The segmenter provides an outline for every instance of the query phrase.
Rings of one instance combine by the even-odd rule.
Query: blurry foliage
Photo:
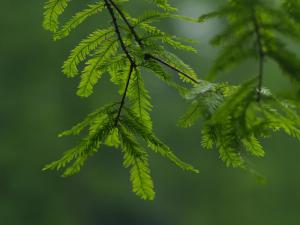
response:
[[[211,149],[215,146],[218,150],[221,158],[227,166],[243,168],[252,171],[252,168],[248,168],[245,158],[249,155],[260,157],[264,156],[265,152],[260,140],[271,136],[272,133],[282,130],[289,135],[300,140],[300,123],[298,99],[294,100],[286,98],[278,97],[269,90],[263,87],[264,65],[268,59],[274,60],[288,77],[299,84],[300,58],[285,45],[285,38],[290,38],[300,44],[300,25],[291,13],[290,7],[292,3],[288,1],[283,2],[284,6],[269,5],[270,1],[254,0],[232,0],[215,11],[201,16],[198,21],[202,22],[216,17],[226,20],[226,25],[224,30],[212,39],[211,43],[222,47],[213,65],[208,79],[212,80],[219,73],[250,58],[256,59],[258,63],[257,75],[250,81],[235,87],[222,84],[203,83],[194,89],[186,97],[193,102],[179,123],[185,127],[192,126],[200,117],[204,122],[202,129],[202,146],[207,149]],[[298,9],[294,2],[293,9]]]

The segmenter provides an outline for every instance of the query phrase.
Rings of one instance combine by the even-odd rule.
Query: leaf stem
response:
[[[145,57],[145,59],[152,59],[159,62],[160,63],[181,74],[192,81],[197,84],[200,84],[200,82],[192,77],[188,74],[180,70],[166,62],[159,58],[150,54],[146,54]]]
[[[265,54],[263,48],[262,38],[261,36],[259,23],[256,16],[255,15],[255,11],[253,14],[253,19],[254,29],[256,37],[257,44],[258,50],[259,61],[258,76],[258,81],[257,94],[256,101],[259,102],[260,102],[261,98],[261,94],[263,82],[264,64]]]
[[[128,89],[132,74],[135,67],[132,63],[130,66],[130,68],[127,80],[126,85],[122,98],[118,112],[115,123],[115,126],[117,126],[120,118],[121,113],[125,103],[125,99],[127,94]]]
[[[106,0],[104,0],[106,7],[109,12],[113,22],[114,28],[122,49],[126,56],[130,62],[130,67],[129,74],[127,79],[126,86],[124,91],[116,119],[115,124],[115,126],[117,126],[120,118],[123,107],[124,107],[125,101],[126,98],[129,85],[133,71],[137,66],[134,59],[130,54],[123,40],[118,23],[113,9],[111,5],[112,1]]]
[[[119,26],[117,22],[117,20],[114,12],[110,3],[109,4],[109,0],[104,0],[106,7],[108,10],[111,16],[115,31],[116,34],[120,43],[121,47],[125,54],[128,59],[132,65],[136,66],[134,59],[132,58],[127,49],[122,37]]]
[[[143,48],[143,44],[141,39],[135,30],[134,26],[132,26],[132,25],[126,17],[125,15],[116,3],[112,0],[108,0],[111,4],[117,11],[121,17],[128,27],[130,31],[134,37],[134,38],[141,48]]]

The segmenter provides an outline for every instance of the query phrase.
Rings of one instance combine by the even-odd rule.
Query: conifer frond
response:
[[[180,159],[172,152],[170,148],[153,135],[147,138],[148,147],[152,149],[154,152],[158,153],[164,157],[168,158],[171,161],[176,165],[182,169],[188,171],[194,172],[195,173],[199,173],[199,170],[197,169],[193,166],[189,164],[184,162]]]
[[[296,55],[285,47],[282,43],[283,37],[291,38],[300,44],[300,39],[299,26],[296,25],[289,14],[292,5],[297,9],[294,1],[285,1],[285,10],[266,3],[265,1],[261,0],[250,1],[246,0],[232,0],[214,12],[201,16],[199,20],[201,21],[217,17],[227,19],[227,25],[223,31],[212,39],[212,43],[219,46],[223,49],[215,61],[215,64],[212,68],[211,75],[212,79],[218,73],[223,71],[232,65],[238,65],[243,61],[249,58],[259,58],[261,65],[265,58],[269,58],[274,60],[281,67],[284,72],[292,78],[299,81],[297,69],[300,62]]]
[[[93,112],[86,116],[86,118],[81,122],[77,124],[70,129],[65,131],[60,134],[59,133],[59,137],[72,136],[78,135],[87,127],[96,119],[99,121],[101,119],[106,119],[106,114],[108,113],[112,113],[111,108],[115,105],[113,104],[111,105],[109,105],[102,107],[94,112]]]
[[[164,52],[154,53],[152,57],[152,58],[161,63],[168,66],[169,68],[174,69],[178,72],[178,74],[182,81],[192,84],[196,84],[199,83],[199,79],[197,74],[190,66],[185,63],[174,54],[170,52],[166,51],[162,51]]]
[[[86,97],[90,96],[93,92],[93,88],[98,81],[101,77],[107,70],[112,58],[111,57],[115,56],[118,50],[118,45],[119,47],[117,40],[111,40],[113,41],[109,41],[109,45],[105,45],[101,47],[96,51],[95,56],[88,61],[87,60],[86,65],[82,73],[81,77],[81,81],[78,88],[77,94],[82,97]]]
[[[90,5],[88,5],[88,8],[81,11],[75,14],[66,24],[62,26],[62,28],[55,33],[54,38],[56,40],[58,40],[67,36],[70,34],[71,30],[75,29],[78,26],[86,20],[87,18],[100,12],[104,9],[104,3],[102,0]]]
[[[261,139],[268,137],[273,133],[281,130],[289,135],[299,139],[300,124],[299,121],[300,118],[299,111],[292,103],[285,104],[285,101],[278,99],[267,90],[262,88],[262,99],[258,104],[255,98],[256,89],[255,88],[255,78],[238,87],[219,84],[209,84],[194,88],[188,96],[187,94],[187,99],[192,100],[191,105],[181,119],[179,124],[184,127],[188,127],[195,124],[198,120],[202,120],[203,125],[202,132],[202,146],[206,149],[218,148],[221,160],[225,162],[226,166],[237,168],[247,169],[246,156],[251,155],[257,157],[264,157],[265,151],[261,143]],[[213,96],[213,100],[206,101],[209,96]],[[209,106],[214,101],[213,107]]]
[[[201,142],[201,146],[205,149],[208,150],[212,150],[216,143],[216,131],[214,129],[216,128],[212,125],[210,126],[207,122],[203,127],[201,131],[202,138]]]
[[[176,36],[172,36],[168,35],[164,32],[163,32],[154,26],[149,24],[150,23],[142,23],[141,22],[140,27],[145,30],[148,35],[150,35],[150,37],[160,40],[162,43],[167,44],[172,47],[176,49],[179,49],[191,52],[197,53],[197,50],[194,48],[190,46],[184,44],[179,41]]]
[[[203,106],[196,101],[193,101],[185,112],[180,119],[178,123],[181,127],[187,128],[190,127],[196,123],[199,119],[203,115],[201,110],[199,108]]]
[[[179,92],[181,95],[185,95],[187,93],[187,89],[181,85],[172,80],[172,76],[168,73],[165,70],[159,63],[155,61],[147,60],[142,65],[142,66],[150,71],[162,81]]]
[[[215,11],[204,15],[199,18],[200,22],[214,18],[220,18],[225,19],[227,23],[223,31],[210,40],[213,45],[221,46],[222,48],[212,67],[210,75],[210,80],[218,73],[223,71],[233,65],[237,65],[250,58],[255,58],[258,62],[258,72],[257,77],[239,86],[216,84],[198,85],[187,97],[191,102],[190,106],[181,119],[179,124],[184,127],[188,127],[194,124],[199,120],[203,121],[202,136],[202,146],[207,149],[217,148],[221,158],[227,166],[247,169],[246,156],[250,155],[261,158],[265,155],[265,151],[261,143],[261,139],[269,137],[275,132],[281,130],[289,135],[299,139],[299,110],[294,107],[284,107],[284,100],[277,99],[272,93],[263,87],[264,63],[267,58],[274,60],[286,75],[299,82],[300,61],[296,54],[287,48],[284,44],[284,38],[289,38],[300,44],[299,26],[290,12],[297,10],[296,1],[285,1],[283,9],[276,6],[268,4],[263,0],[232,0]],[[291,10],[291,5],[296,8]]]
[[[88,158],[94,154],[100,149],[101,145],[105,145],[110,147],[121,148],[124,158],[124,167],[130,168],[130,178],[133,190],[137,195],[143,199],[152,200],[155,196],[148,160],[148,154],[143,146],[146,144],[148,148],[161,155],[167,158],[182,169],[194,172],[199,172],[195,168],[179,159],[165,144],[156,137],[152,130],[152,126],[151,121],[147,121],[137,113],[135,108],[125,108],[122,112],[118,126],[115,125],[115,120],[118,113],[118,104],[114,103],[105,106],[88,115],[84,120],[67,131],[63,132],[60,136],[77,135],[87,129],[88,132],[78,145],[63,154],[62,158],[46,166],[43,170],[58,170],[66,168],[62,176],[68,176],[79,172]],[[145,143],[140,143],[141,139]]]
[[[218,88],[222,88],[223,87],[207,82],[203,82],[189,92],[185,97],[192,102],[180,119],[178,123],[181,127],[186,127],[184,128],[190,127],[196,123],[201,117],[211,117],[211,115],[215,113],[216,110],[224,100],[223,94],[218,92]]]
[[[269,56],[277,63],[284,73],[285,74],[289,76],[292,80],[300,82],[300,66],[299,61],[300,63],[300,58],[293,52],[287,49],[287,47],[281,44],[282,45],[274,46],[269,49]]]
[[[167,18],[171,15],[169,12],[151,11],[146,11],[144,14],[136,18],[137,19],[129,18],[132,20],[132,24],[134,27],[138,26],[143,23],[151,23],[158,20],[162,19]]]
[[[140,135],[142,139],[146,142],[149,148],[172,161],[174,163],[178,166],[184,170],[190,171],[198,173],[198,170],[196,169],[192,166],[186,163],[185,163],[176,156],[170,149],[170,148],[157,138],[153,132],[151,127],[143,120],[140,119],[134,112],[129,109],[127,109],[128,116],[126,118],[122,118],[125,125],[130,130],[136,134],[136,135]]]
[[[138,69],[136,69],[133,74],[131,83],[130,84],[128,92],[128,96],[130,100],[130,106],[134,113],[136,113],[144,123],[148,125],[152,130],[152,123],[149,112],[152,110],[152,105],[150,102],[150,98],[149,94],[144,85],[143,79]]]
[[[148,163],[148,155],[146,151],[138,145],[137,141],[132,134],[131,134],[123,127],[120,131],[122,141],[122,145],[124,156],[124,167],[126,168],[130,167],[130,179],[132,183],[133,188],[133,192],[134,192],[140,197],[145,200],[153,200],[155,195],[153,182],[150,173],[150,169]]]
[[[70,150],[65,153],[62,158],[46,166],[44,170],[52,169],[51,170],[55,169],[58,170],[62,168],[67,167],[62,176],[67,176],[72,175],[79,172],[84,164],[88,157],[92,156],[99,149],[102,142],[108,135],[112,129],[112,124],[110,120],[111,118],[104,114],[100,114],[100,115],[90,120],[90,129],[87,136],[81,140],[81,141],[77,146]],[[78,133],[79,131],[73,132],[83,128],[79,126],[74,126],[69,133]],[[70,167],[67,165],[71,163]],[[87,120],[84,121],[87,123]]]
[[[110,41],[113,34],[114,36],[112,27],[109,27],[111,28],[98,30],[89,35],[88,37],[84,39],[72,50],[70,55],[66,61],[64,63],[62,69],[63,69],[63,73],[69,77],[73,77],[77,75],[78,75],[78,65],[88,57],[98,46],[102,44],[103,46],[103,42],[108,45],[113,43],[106,43],[109,39]]]
[[[261,157],[265,156],[265,152],[261,144],[257,138],[253,135],[248,137],[247,137],[241,140],[242,143],[247,151],[251,154],[257,157]]]
[[[172,12],[177,11],[177,9],[173,7],[169,4],[169,0],[152,0],[158,7],[163,9],[163,10]]]
[[[220,145],[219,148],[220,159],[224,162],[227,167],[238,168],[242,168],[242,170],[245,166],[245,164],[244,160],[238,152],[236,152],[236,150],[225,145]]]
[[[64,11],[66,7],[67,7],[70,0],[48,0],[45,2],[44,11],[44,16],[43,25],[44,29],[48,30],[52,32],[56,32],[58,28],[59,24],[59,17]]]

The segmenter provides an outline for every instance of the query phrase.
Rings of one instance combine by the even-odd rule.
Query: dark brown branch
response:
[[[118,112],[115,123],[115,126],[117,126],[120,118],[123,107],[125,103],[125,100],[127,93],[131,78],[133,71],[135,67],[132,63],[130,66],[130,68],[126,84],[124,92],[122,98]]]
[[[200,82],[192,77],[188,74],[180,70],[166,62],[157,57],[154,56],[150,54],[146,54],[145,57],[146,60],[152,59],[160,63],[177,72],[181,74],[192,81],[197,84],[200,84]]]
[[[122,37],[121,34],[120,29],[118,25],[116,17],[111,5],[109,2],[109,0],[104,0],[106,7],[108,10],[111,16],[113,23],[115,31],[116,34],[120,43],[121,47],[131,64],[135,66],[135,62],[134,60],[129,53],[129,52],[126,47]]]
[[[136,64],[134,58],[132,57],[131,56],[123,40],[120,30],[115,14],[109,1],[110,0],[104,0],[105,2],[106,7],[110,14],[112,19],[116,34],[120,43],[122,49],[126,56],[130,62],[130,67],[129,74],[127,79],[126,86],[124,91],[116,119],[115,124],[115,126],[117,126],[121,115],[122,110],[124,106],[127,93],[131,78],[133,71],[136,67]]]
[[[141,48],[143,48],[143,44],[141,39],[135,30],[135,28],[134,28],[126,17],[125,15],[119,7],[113,0],[108,0],[111,4],[117,11],[121,17],[128,27],[130,31],[134,37],[134,38]]]
[[[260,31],[260,27],[254,12],[253,15],[253,21],[256,38],[257,43],[259,60],[258,77],[257,95],[256,100],[258,102],[260,102],[261,98],[261,94],[263,82],[264,64],[265,52],[264,54],[262,39]]]

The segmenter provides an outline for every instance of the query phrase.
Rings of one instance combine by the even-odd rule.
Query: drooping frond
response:
[[[211,69],[209,80],[213,79],[217,74],[233,66],[239,65],[244,61],[250,58],[256,59],[258,63],[258,72],[255,78],[238,86],[232,86],[228,84],[215,84],[201,81],[186,97],[191,104],[179,121],[179,125],[183,127],[190,127],[200,120],[202,121],[202,147],[210,150],[214,148],[218,150],[221,160],[225,162],[226,166],[245,169],[252,173],[248,166],[247,156],[263,157],[265,153],[261,140],[270,136],[275,132],[280,130],[291,136],[299,139],[300,123],[299,109],[295,103],[284,104],[288,99],[280,99],[263,87],[263,77],[267,75],[263,68],[267,58],[276,62],[284,73],[294,80],[299,82],[300,60],[296,53],[285,45],[287,37],[299,45],[300,41],[299,23],[293,13],[298,14],[300,7],[299,1],[283,1],[283,7],[263,0],[231,0],[224,4],[215,11],[204,15],[199,18],[199,23],[214,18],[221,18],[226,20],[226,24],[223,30],[212,38],[211,44],[222,47]]]
[[[103,1],[99,1],[96,3],[92,4],[88,6],[88,8],[81,11],[75,14],[67,23],[62,26],[62,28],[55,33],[54,38],[57,40],[65,37],[69,35],[70,32],[86,20],[87,18],[100,12],[104,9],[104,5]]]
[[[44,29],[48,30],[52,32],[56,32],[58,28],[59,24],[59,17],[64,11],[66,7],[67,7],[70,0],[47,0],[45,4],[44,11],[44,16],[43,25]]]
[[[176,49],[180,49],[186,51],[197,53],[197,50],[194,48],[188,45],[181,43],[177,37],[169,35],[155,27],[155,26],[149,24],[149,23],[142,22],[139,24],[142,29],[144,29],[147,35],[145,38],[145,39],[149,39],[150,38],[153,40],[157,40],[172,47]]]
[[[143,23],[146,23],[160,20],[166,18],[168,18],[171,14],[167,12],[155,11],[146,11],[144,14],[136,18],[135,19],[131,18],[132,22],[132,25],[135,27]]]
[[[68,166],[62,176],[67,176],[72,175],[79,172],[84,164],[88,157],[92,156],[99,149],[102,142],[108,136],[110,132],[113,128],[111,119],[109,116],[110,113],[114,113],[113,105],[109,105],[102,108],[94,113],[90,115],[82,122],[72,128],[72,129],[61,134],[61,136],[70,135],[76,135],[80,133],[85,127],[90,126],[89,131],[86,137],[82,139],[80,143],[75,147],[65,153],[62,158],[46,166],[43,170],[54,169],[58,170],[67,166]],[[67,165],[71,163],[70,167]]]
[[[196,72],[188,65],[185,63],[174,54],[170,52],[166,51],[162,51],[164,52],[158,51],[160,52],[154,52],[152,56],[151,54],[150,60],[153,61],[160,62],[161,64],[166,66],[176,71],[182,81],[192,84],[196,84],[199,83],[198,76]]]
[[[106,29],[98,30],[89,35],[86,39],[82,40],[72,51],[70,55],[63,65],[63,73],[69,77],[73,77],[78,74],[78,65],[83,61],[99,46],[109,39],[113,36],[113,28],[110,28]]]
[[[147,153],[144,149],[139,146],[133,135],[128,132],[124,127],[120,131],[122,141],[122,145],[124,156],[124,164],[125,168],[130,168],[130,179],[132,183],[133,190],[137,195],[143,199],[148,200],[153,200],[155,195],[153,183],[152,179],[150,175],[150,171],[148,163],[148,157]]]
[[[109,41],[102,41],[105,42],[103,43],[108,42],[109,44],[102,46],[97,50],[92,58],[86,62],[86,65],[82,73],[81,77],[81,81],[78,88],[77,94],[82,97],[87,97],[93,93],[93,88],[98,81],[101,77],[108,69],[111,62],[112,57],[117,53],[118,49],[118,44],[117,40],[113,39]]]
[[[155,61],[148,60],[141,65],[153,73],[157,77],[169,86],[173,88],[178,91],[181,95],[185,95],[187,93],[187,89],[181,85],[172,80],[172,76],[167,72],[164,69],[159,63]]]
[[[151,111],[152,107],[151,103],[150,102],[150,98],[149,94],[144,85],[144,82],[140,72],[137,68],[133,74],[131,82],[129,88],[128,92],[128,96],[130,101],[130,106],[134,113],[138,115],[145,125],[152,129],[152,123],[149,112]]]
[[[239,86],[219,85],[210,83],[194,88],[188,96],[186,97],[193,102],[181,119],[179,125],[186,127],[194,125],[198,120],[202,120],[203,125],[202,132],[202,147],[209,150],[215,147],[219,152],[221,160],[225,162],[226,166],[237,168],[247,169],[247,162],[246,158],[250,156],[261,157],[265,156],[265,151],[261,143],[261,139],[268,137],[274,132],[281,130],[289,135],[299,139],[300,125],[300,118],[299,111],[293,103],[285,104],[284,100],[278,99],[267,90],[262,88],[262,98],[259,104],[256,100],[255,78]]]
[[[291,14],[291,7],[295,7],[294,10],[300,9],[300,4],[296,6],[296,1],[285,1],[285,7],[277,7],[276,4],[271,5],[263,0],[256,0],[252,1],[246,0],[232,0],[227,3],[214,12],[204,15],[199,18],[201,22],[215,17],[225,19],[227,24],[223,31],[215,36],[212,40],[212,44],[223,47],[213,66],[210,75],[212,79],[216,74],[225,70],[233,65],[238,65],[242,62],[250,58],[258,59],[262,63],[266,58],[270,58],[280,65],[284,73],[295,80],[299,81],[299,74],[296,68],[300,61],[293,52],[283,45],[285,37],[290,38],[294,41],[300,43],[300,33],[299,25],[293,21]]]
[[[269,49],[269,57],[273,59],[279,66],[283,72],[289,76],[293,81],[297,81],[300,82],[300,59],[297,55],[282,44],[278,44],[276,45],[278,46],[274,45]]]
[[[198,173],[198,170],[196,169],[192,166],[186,163],[185,163],[176,156],[170,149],[170,148],[157,138],[153,132],[152,132],[150,127],[145,124],[144,121],[139,118],[134,112],[130,111],[128,111],[128,117],[124,118],[127,128],[138,135],[140,135],[145,142],[147,143],[148,147],[154,151],[155,152],[167,158],[180,167],[184,170],[191,171]]]
[[[100,149],[101,145],[105,145],[110,147],[121,148],[124,158],[124,166],[130,169],[130,179],[132,183],[132,189],[137,195],[143,199],[152,200],[154,197],[154,190],[148,162],[148,154],[144,148],[145,143],[148,148],[161,155],[167,158],[181,168],[188,171],[198,172],[195,168],[179,159],[171,150],[171,149],[156,137],[152,130],[152,127],[147,125],[144,121],[143,117],[136,113],[136,109],[125,108],[116,127],[115,122],[118,112],[118,104],[114,103],[103,107],[90,114],[81,122],[74,126],[69,130],[64,132],[59,136],[77,135],[88,129],[86,136],[82,138],[81,142],[75,147],[63,154],[62,158],[48,165],[43,169],[48,170],[48,169],[57,170],[66,168],[62,176],[68,176],[79,172],[88,158],[94,154]],[[141,140],[145,141],[142,144]]]

